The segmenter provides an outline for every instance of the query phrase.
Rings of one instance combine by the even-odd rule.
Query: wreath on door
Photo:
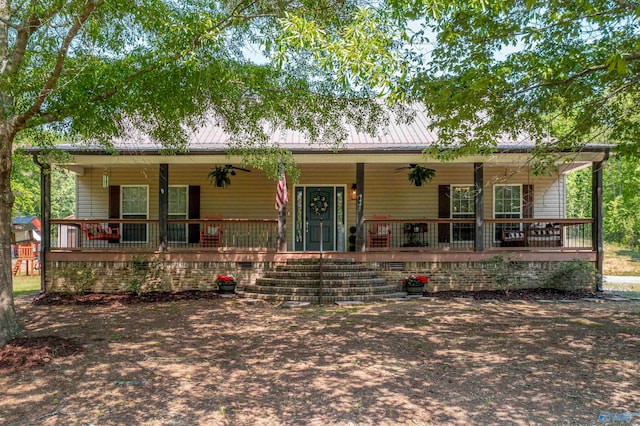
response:
[[[328,203],[325,196],[321,195],[317,195],[311,200],[310,207],[311,211],[314,215],[319,216],[324,214],[327,212],[329,204]]]

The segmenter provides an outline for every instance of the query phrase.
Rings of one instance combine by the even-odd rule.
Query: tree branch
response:
[[[103,93],[87,100],[87,102],[92,103],[103,101],[114,96],[118,91],[140,76],[158,70],[167,64],[176,62],[183,58],[202,44],[205,38],[206,34],[200,34],[192,40],[187,48],[167,58],[160,63],[148,66],[138,70],[123,78],[115,85],[111,88]],[[210,30],[216,29],[221,30],[228,27],[233,24],[234,20],[248,20],[257,18],[253,15],[241,15],[242,12],[248,9],[252,6],[258,3],[258,0],[251,0],[247,2],[243,1],[238,2],[223,19],[220,19]],[[273,11],[270,13],[273,15]]]
[[[0,76],[4,73],[8,60],[9,46],[9,28],[11,28],[10,19],[10,14],[9,5],[7,0],[0,0]]]
[[[611,10],[590,14],[584,15],[580,15],[570,19],[565,19],[543,27],[533,27],[521,32],[518,32],[514,35],[519,36],[523,36],[530,33],[538,33],[546,31],[567,24],[583,21],[583,20],[597,17],[606,16],[611,13]]]
[[[41,106],[59,78],[69,45],[81,27],[102,0],[93,0],[87,7],[82,15],[78,17],[77,23],[70,29],[60,50],[54,73],[40,93],[36,101],[27,112],[14,119],[15,124],[23,128],[29,128],[38,126],[44,123],[53,123],[68,115],[63,111],[50,112],[40,111]],[[169,57],[158,63],[140,69],[119,80],[117,84],[100,94],[86,100],[86,103],[94,103],[106,100],[114,96],[121,89],[139,77],[157,70],[170,63],[178,61],[202,44],[205,38],[206,34],[199,34],[190,43],[187,48]],[[241,19],[255,19],[252,15],[243,16],[239,14],[258,3],[258,0],[241,0],[234,6],[226,16],[213,25],[211,29],[217,28],[219,31],[233,24],[234,20]],[[37,117],[37,120],[31,120]]]
[[[4,17],[0,16],[0,23],[4,24],[6,27],[11,28],[15,30],[19,30],[20,28],[21,27],[17,25],[12,23],[9,19],[7,19]]]
[[[19,129],[31,118],[39,112],[40,108],[58,81],[62,72],[70,44],[75,38],[82,27],[87,20],[103,0],[92,0],[87,3],[83,13],[76,17],[76,22],[72,25],[62,43],[51,75],[44,85],[32,106],[24,113],[18,116],[14,117],[12,124]]]
[[[68,115],[69,111],[41,111],[40,108],[50,92],[58,81],[69,45],[83,24],[93,11],[103,0],[93,0],[82,15],[78,17],[78,22],[69,31],[61,48],[54,72],[45,85],[33,106],[25,113],[17,118],[17,123],[23,128],[35,127],[44,123],[53,123]],[[105,88],[103,92],[85,100],[84,103],[91,104],[101,102],[113,97],[123,88],[141,76],[156,71],[169,64],[177,62],[199,47],[207,39],[207,32],[194,36],[186,48],[155,63],[133,71],[128,75],[122,78],[110,88]],[[264,17],[275,16],[279,10],[289,10],[290,0],[285,4],[281,4],[261,10],[257,10],[252,13],[243,14],[262,2],[258,0],[239,0],[229,11],[210,27],[208,31],[221,31],[240,21],[248,21]],[[337,0],[338,5],[344,0]]]
[[[620,6],[627,8],[633,11],[635,11],[637,10],[639,5],[635,3],[625,0],[614,0],[614,2]]]
[[[35,32],[46,22],[50,20],[54,16],[59,13],[65,3],[60,2],[57,8],[53,8],[50,12],[42,16],[32,13],[25,19],[21,26],[15,27],[17,30],[17,34],[12,56],[6,67],[6,74],[16,74],[24,58],[26,51],[26,47],[31,36]],[[35,1],[32,1],[32,5],[35,9]]]
[[[563,80],[545,82],[528,87],[515,93],[516,96],[526,92],[540,88],[567,85],[589,74],[609,68],[609,64],[598,64],[584,69],[574,74]],[[634,53],[632,54],[624,54],[620,56],[627,62],[631,62],[640,60],[640,53]]]

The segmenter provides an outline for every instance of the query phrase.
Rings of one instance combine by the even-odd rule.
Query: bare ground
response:
[[[24,297],[15,302],[27,337],[50,336],[50,355],[40,357],[44,362],[0,370],[0,424],[88,425],[296,424],[600,424],[599,415],[638,422],[640,409],[640,301],[600,302],[472,301],[452,298],[369,304],[353,307],[323,306],[289,310],[268,304],[247,305],[233,299],[208,298],[148,303],[33,304]]]

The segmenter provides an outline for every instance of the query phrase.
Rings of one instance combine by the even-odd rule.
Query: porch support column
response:
[[[277,240],[277,252],[287,252],[286,226],[286,212],[287,212],[285,203],[278,210]]]
[[[474,190],[475,212],[475,232],[474,251],[484,251],[484,235],[483,231],[484,217],[484,197],[483,184],[484,178],[483,163],[474,163]]]
[[[168,164],[159,164],[159,200],[158,215],[159,251],[166,251],[168,246],[168,207],[169,175],[169,169]]]
[[[51,246],[51,226],[50,222],[51,218],[51,167],[48,163],[40,164],[36,158],[36,162],[40,167],[41,203],[41,231],[40,254],[40,270],[41,292],[46,292],[46,258]]]
[[[602,193],[603,181],[603,173],[604,161],[592,162],[592,216],[593,220],[592,233],[592,239],[593,249],[596,253],[596,268],[599,272],[596,284],[598,290],[602,290],[602,280],[604,255],[603,244],[603,197]]]
[[[364,188],[365,184],[364,179],[365,163],[357,163],[356,166],[356,251],[365,252],[365,235],[364,212]]]

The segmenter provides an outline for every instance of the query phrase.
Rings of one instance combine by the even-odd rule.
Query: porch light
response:
[[[356,193],[357,187],[356,183],[353,183],[351,187],[351,194],[350,196],[351,200],[356,200]]]
[[[103,175],[103,179],[102,184],[103,188],[108,188],[109,186],[109,176],[107,171],[106,168]]]

